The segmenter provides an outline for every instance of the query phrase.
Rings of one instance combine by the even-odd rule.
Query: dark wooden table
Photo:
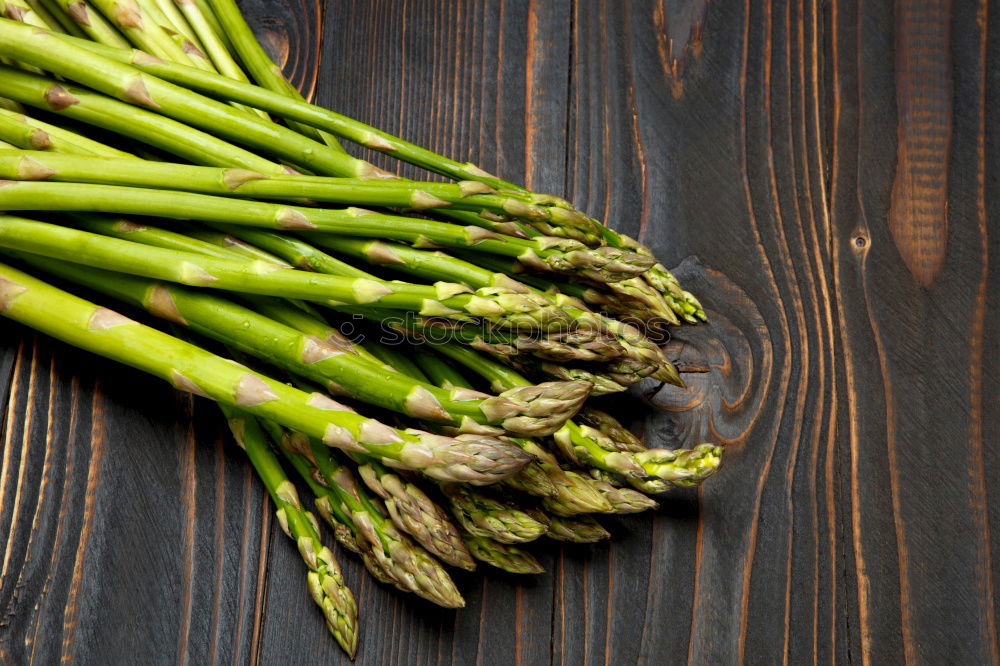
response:
[[[321,103],[540,190],[560,193],[654,247],[705,301],[713,324],[676,331],[673,353],[708,368],[683,391],[649,388],[624,404],[652,443],[678,445],[711,438],[727,444],[726,468],[700,491],[672,494],[655,516],[609,522],[616,539],[598,546],[542,549],[548,573],[529,581],[496,574],[459,577],[469,607],[446,613],[372,583],[353,558],[341,558],[364,615],[359,663],[873,663],[997,663],[996,582],[998,576],[1000,380],[996,204],[1000,115],[998,7],[984,1],[706,0],[612,1],[330,1],[324,11],[312,0],[249,0],[243,4],[298,84]],[[6,408],[0,477],[0,660],[3,664],[276,664],[343,663],[306,593],[298,554],[276,527],[267,500],[240,452],[226,440],[213,406],[7,323],[0,325],[0,383]]]

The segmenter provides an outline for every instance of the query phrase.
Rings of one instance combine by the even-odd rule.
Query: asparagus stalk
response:
[[[153,246],[200,254],[215,258],[263,261],[281,265],[281,259],[232,237],[209,232],[214,240],[210,242],[188,235],[139,224],[128,220],[111,218],[87,214],[78,214],[73,217],[77,225],[92,232]],[[307,335],[312,336],[343,352],[356,354],[372,362],[381,362],[362,347],[354,344],[328,323],[305,302],[257,296],[244,296],[244,300],[250,303],[255,311]]]
[[[599,491],[595,485],[578,473],[568,470],[563,470],[553,455],[547,450],[532,440],[527,440],[526,451],[534,456],[538,465],[546,472],[556,492],[542,500],[543,506],[552,513],[558,515],[569,516],[587,513],[614,513],[614,507],[606,496]],[[521,478],[519,474],[507,478],[512,479]],[[504,484],[510,485],[505,479]]]
[[[231,258],[239,258],[245,261],[263,261],[291,268],[295,267],[279,257],[259,247],[246,242],[234,236],[210,229],[193,226],[186,228],[182,225],[182,235],[199,242],[214,245],[224,249]],[[377,277],[365,274],[356,276],[377,279]]]
[[[320,236],[313,241],[321,246],[374,265],[382,266],[426,279],[463,281],[473,287],[504,286],[521,291],[529,290],[546,297],[562,307],[573,316],[581,328],[603,331],[608,328],[602,316],[589,311],[584,304],[557,294],[527,287],[522,282],[514,280],[505,273],[488,270],[471,261],[462,260],[439,251],[432,252],[396,243],[390,243],[380,240],[348,238],[333,239]],[[481,256],[480,252],[473,255]]]
[[[232,197],[289,200],[308,199],[313,201],[422,210],[447,207],[470,211],[503,210],[506,198],[489,193],[488,187],[480,183],[468,182],[458,184],[399,180],[376,181],[357,179],[279,174],[271,175],[214,167],[205,167],[164,162],[152,162],[143,171],[136,171],[132,163],[119,160],[105,160],[99,163],[78,156],[25,154],[19,157],[39,160],[52,172],[47,178],[59,181],[170,189]],[[16,179],[18,155],[4,155],[4,172]]]
[[[669,450],[665,449],[649,449],[636,453],[619,451],[613,442],[607,443],[607,437],[597,429],[579,425],[571,419],[553,436],[563,454],[574,463],[582,463],[623,476],[642,490],[657,488],[660,493],[672,485],[683,486],[696,485],[716,471],[721,461],[721,447],[705,444],[692,449]],[[435,346],[436,350],[469,368],[491,382],[495,390],[507,390],[512,387],[530,384],[527,379],[510,369],[458,346],[445,344]]]
[[[354,354],[346,354],[342,345],[300,332],[223,298],[131,276],[30,256],[22,258],[32,265],[147,310],[153,314],[187,326],[196,332],[215,339],[316,381],[339,393],[425,420],[448,423],[481,434],[485,429],[480,424],[492,424],[526,434],[550,434],[555,431],[560,413],[565,420],[578,408],[587,394],[579,386],[550,384],[528,390],[518,389],[497,397],[464,390],[445,391],[436,386],[414,380]],[[547,412],[537,419],[533,415],[543,403]]]
[[[269,252],[300,269],[333,275],[372,279],[379,279],[374,275],[336,258],[316,248],[299,238],[277,232],[253,228],[239,227],[227,225],[212,225],[221,230],[202,232],[197,236],[216,243],[226,236],[237,238],[248,245]]]
[[[281,452],[303,480],[310,488],[315,498],[314,504],[318,512],[334,533],[335,541],[346,549],[358,555],[371,575],[380,582],[391,585],[397,585],[392,576],[373,555],[366,542],[358,540],[354,523],[332,491],[319,483],[314,477],[314,469],[305,457],[278,447]],[[281,428],[272,423],[278,430],[277,437],[281,436]]]
[[[722,447],[709,444],[702,444],[690,449],[649,449],[634,454],[636,458],[650,474],[650,479],[658,479],[679,487],[694,487],[716,472],[721,463]]]
[[[5,217],[0,222],[0,246],[59,259],[67,259],[66,247],[74,247],[72,262],[102,267],[112,270],[195,286],[282,297],[300,298],[333,304],[352,303],[356,304],[375,303],[385,307],[463,319],[480,316],[496,325],[518,330],[548,330],[560,326],[565,320],[562,311],[542,299],[498,289],[480,289],[473,293],[464,285],[445,283],[428,286],[308,273],[275,265],[213,258],[132,243],[87,232],[21,218]],[[0,188],[1,201],[4,188]]]
[[[191,31],[191,40],[201,44],[218,73],[233,80],[248,82],[249,80],[246,75],[233,58],[222,39],[212,28],[198,5],[192,0],[178,0],[174,2],[164,0],[164,5],[170,4]]]
[[[93,6],[97,8],[130,42],[152,54],[177,63],[191,66],[195,64],[183,48],[173,41],[160,25],[149,17],[136,0],[90,0]],[[56,71],[46,67],[38,65],[48,71]]]
[[[312,467],[314,478],[332,491],[340,510],[349,515],[359,547],[371,557],[385,574],[401,589],[414,593],[444,607],[455,608],[464,606],[464,600],[446,571],[429,554],[398,531],[387,518],[375,499],[368,496],[348,468],[335,459],[322,443],[312,438],[298,437],[285,433],[281,447],[307,459]],[[331,506],[325,509],[331,513],[335,508]]]
[[[103,144],[58,126],[29,117],[21,113],[0,109],[0,116],[45,132],[54,145],[49,149],[55,153],[62,153],[88,157],[119,158],[130,160],[134,169],[136,157],[131,154]],[[53,153],[43,153],[42,156],[49,156]]]
[[[608,501],[611,506],[609,513],[622,514],[638,513],[658,507],[658,503],[644,494],[630,488],[618,487],[599,479],[591,479],[588,484],[594,488]],[[648,482],[649,489],[659,489],[652,482]]]
[[[188,20],[184,16],[179,9],[176,3],[172,0],[152,0],[159,11],[165,18],[170,27],[174,30],[179,32],[182,36],[203,52],[205,51],[203,42],[198,37]],[[217,68],[215,69],[220,73],[223,73]]]
[[[208,134],[166,117],[81,88],[64,86],[56,81],[7,67],[0,67],[0,90],[6,96],[27,105],[53,112],[133,138],[189,160],[195,163],[236,167],[267,173],[281,173],[286,171],[283,167]]]
[[[72,219],[76,225],[88,231],[148,245],[226,259],[257,260],[282,265],[280,259],[231,237],[225,237],[217,243],[210,243],[191,236],[141,224],[125,219],[119,219],[90,214],[75,214]],[[377,363],[375,357],[353,343],[328,324],[304,302],[258,296],[243,296],[250,303],[255,311],[347,353],[354,353]]]
[[[86,38],[86,33],[81,29],[79,25],[67,16],[61,9],[56,0],[29,0],[28,4],[50,25],[58,25],[62,32],[78,38]],[[59,30],[53,30],[53,32],[59,32]]]
[[[589,516],[566,517],[558,516],[551,516],[549,529],[546,536],[554,540],[578,543],[594,543],[611,537],[610,533],[595,519]]]
[[[34,127],[19,121],[14,117],[0,114],[0,140],[17,147],[31,151],[40,151],[53,149],[56,145],[50,135],[42,129]]]
[[[467,570],[474,570],[475,564],[457,529],[443,509],[427,496],[420,487],[370,458],[363,458],[359,460],[358,473],[367,487],[381,497],[392,521],[400,531],[407,533],[431,553],[446,563]]]
[[[596,397],[626,391],[629,386],[618,382],[608,376],[582,368],[563,365],[549,362],[545,362],[531,365],[515,362],[513,366],[523,373],[541,375],[563,381],[586,381],[592,384],[591,396]]]
[[[590,513],[615,513],[615,508],[605,496],[598,489],[593,480],[573,470],[562,470],[562,483],[557,485],[560,489],[560,493],[552,497],[543,498],[542,505],[550,514],[567,517]],[[558,463],[546,461],[546,465],[555,464],[558,468]]]
[[[613,314],[632,322],[644,322],[649,318],[651,302],[653,310],[669,324],[675,325],[680,323],[675,311],[680,306],[670,302],[674,297],[670,294],[660,296],[669,307],[665,310],[661,307],[661,300],[648,294],[646,290],[641,290],[643,298],[636,298],[631,295],[628,288],[618,290],[611,294],[583,283],[561,282],[524,273],[525,267],[517,263],[496,255],[476,255],[474,259],[480,265],[491,270],[517,276],[519,280],[533,287],[552,293],[562,294],[578,299],[589,306],[595,306],[599,310]],[[626,280],[634,292],[637,288],[631,280]],[[459,251],[459,256],[468,257]]]
[[[384,510],[374,499],[363,493],[345,467],[335,466],[335,476],[327,479],[305,455],[282,448],[282,451],[303,478],[308,478],[315,493],[317,511],[334,530],[339,543],[359,554],[367,570],[379,581],[393,586],[402,591],[416,594],[436,604],[449,608],[464,607],[464,601],[447,572],[423,550],[398,531],[386,518]]]
[[[230,106],[142,72],[136,68],[103,57],[47,32],[0,19],[0,47],[13,57],[135,105],[148,108],[187,124],[276,156],[308,169],[336,175],[356,177],[384,177],[382,173],[371,165],[281,126],[247,114]],[[155,29],[149,30],[131,29],[130,40],[136,31],[155,33]],[[121,5],[115,0],[98,0],[103,4]]]
[[[259,374],[165,334],[135,322],[111,310],[86,302],[13,268],[2,266],[0,270],[3,315],[74,345],[156,375],[181,388],[239,408],[322,440],[326,445],[375,456],[390,466],[424,470],[428,475],[439,480],[488,483],[514,474],[531,460],[520,449],[503,441],[480,436],[443,437],[415,430],[401,431],[343,409],[340,405],[319,394],[310,395]]]
[[[137,65],[144,70],[208,95],[217,95],[321,127],[371,148],[392,154],[399,158],[460,180],[480,181],[498,190],[530,197],[530,202],[536,204],[551,204],[561,217],[550,218],[544,227],[546,235],[561,232],[574,239],[579,236],[568,232],[584,230],[586,239],[591,239],[595,228],[603,241],[618,249],[628,249],[651,255],[647,248],[574,210],[568,202],[548,195],[537,195],[523,188],[493,177],[473,165],[458,163],[353,120],[318,107],[303,104],[249,85],[225,85],[227,81],[195,69],[166,63],[144,62],[149,59],[121,52],[114,53],[93,45],[86,45],[92,49],[97,48],[101,55]],[[692,322],[705,318],[704,310],[693,295],[681,289],[679,283],[662,264],[657,263],[645,279],[664,296],[669,296],[668,303],[673,311]],[[634,285],[634,290],[641,291],[640,285]]]
[[[204,22],[203,29],[215,35],[225,35],[231,48],[245,65],[257,83],[264,88],[285,96],[293,100],[304,101],[303,96],[285,77],[279,66],[273,62],[264,50],[234,3],[226,2],[204,3],[200,0],[183,0],[198,10]],[[333,149],[343,151],[342,147],[334,136],[294,121],[287,122],[295,131],[315,140],[321,140]],[[246,82],[245,78],[230,76],[234,80]],[[212,23],[218,24],[212,29]],[[225,54],[229,54],[228,47]]]
[[[45,16],[41,15],[32,5],[15,0],[1,0],[0,5],[3,16],[9,19],[54,32],[63,32],[57,22],[50,23]]]
[[[502,483],[520,492],[539,497],[553,497],[559,494],[551,469],[546,467],[536,454],[541,448],[530,439],[518,438],[510,438],[511,441],[517,444],[528,453],[537,458],[515,475],[507,478]],[[420,368],[432,383],[442,388],[451,389],[471,389],[472,385],[458,370],[445,362],[440,356],[426,349],[415,349],[415,357]],[[560,472],[557,465],[553,459],[553,467]]]
[[[530,514],[511,503],[457,484],[441,484],[442,491],[448,499],[453,515],[465,531],[474,536],[486,537],[505,544],[518,544],[535,540],[547,532],[549,522],[544,517]]]
[[[552,437],[566,458],[576,463],[585,465],[614,474],[619,474],[636,487],[647,492],[663,492],[673,486],[695,486],[716,471],[721,460],[721,447],[705,444],[692,449],[647,449],[641,452],[633,453],[616,450],[614,443],[596,429],[580,425],[573,421],[569,421]]]
[[[611,415],[606,412],[588,406],[580,411],[578,415],[579,420],[595,428],[608,438],[608,441],[620,451],[635,452],[646,450],[645,444]]]
[[[195,3],[199,8],[210,28],[222,42],[225,47],[231,54],[235,54],[235,49],[233,48],[232,41],[222,26],[211,7],[206,0],[195,0]]]
[[[629,478],[640,478],[651,475],[631,454],[617,450],[604,434],[594,428],[568,421],[553,437],[565,458],[575,463],[594,467]]]
[[[289,451],[280,445],[276,444],[289,463],[310,488],[315,498],[314,504],[318,512],[334,533],[336,541],[345,548],[360,556],[367,570],[379,581],[386,584],[397,585],[392,576],[374,555],[368,542],[358,539],[356,527],[351,517],[334,492],[319,482],[317,478],[322,479],[308,459],[301,454]],[[265,428],[273,441],[279,444],[284,432],[279,425],[264,421],[261,425]]]
[[[504,544],[488,538],[469,535],[464,535],[465,542],[474,558],[510,573],[521,574],[538,574],[544,572],[544,568],[536,558],[528,552],[514,545]]]
[[[125,218],[120,218],[87,213],[76,213],[71,215],[71,221],[75,226],[91,232],[146,245],[216,258],[247,261],[248,259],[267,261],[276,265],[285,265],[280,258],[269,255],[263,255],[256,250],[252,256],[245,254],[235,244],[240,242],[237,238],[231,242],[212,243],[193,236],[144,224]]]
[[[246,452],[276,507],[276,514],[282,530],[295,542],[304,561],[309,569],[308,588],[315,602],[323,611],[327,626],[343,649],[353,658],[358,644],[357,607],[353,596],[345,582],[331,550],[321,543],[318,524],[314,516],[302,507],[295,487],[287,477],[277,459],[271,451],[264,433],[255,419],[244,412],[225,405],[220,405],[235,439]]]
[[[560,491],[548,470],[537,460],[531,463],[523,469],[519,473],[505,479],[501,482],[504,486],[528,495],[541,498],[557,497]],[[525,451],[529,451],[529,446],[534,443],[529,439],[513,438],[510,440],[520,445]]]
[[[559,296],[536,289],[535,293],[548,296],[571,316],[578,326],[567,332],[567,337],[575,340],[577,350],[591,352],[591,358],[575,353],[565,356],[549,356],[556,361],[608,359],[623,354],[630,358],[625,370],[617,373],[625,377],[636,376],[635,382],[647,375],[675,385],[684,386],[679,374],[660,349],[633,326],[589,311],[583,305],[562,300]],[[471,286],[505,285],[511,288],[523,288],[520,282],[513,281],[504,272],[494,272],[471,263],[439,252],[431,252],[384,241],[338,238],[334,240],[318,237],[316,243],[353,257],[360,258],[374,264],[379,264],[427,279],[463,281]]]
[[[699,300],[690,292],[683,289],[678,281],[662,263],[656,263],[650,270],[648,275],[642,278],[662,294],[675,312],[688,323],[695,323],[699,321],[707,321],[707,316]],[[644,254],[653,255],[648,249],[640,246],[637,250]]]
[[[478,227],[466,227],[423,219],[375,214],[364,209],[316,209],[252,201],[234,207],[230,199],[193,193],[90,184],[22,181],[4,185],[2,205],[7,209],[85,210],[95,212],[150,215],[271,228],[330,232],[340,235],[390,238],[425,245],[434,244],[473,248],[479,251],[515,257],[521,262],[539,269],[616,280],[624,275],[623,271],[640,272],[648,265],[642,261],[633,263],[635,257],[606,252],[604,248],[590,250],[575,242],[540,238],[527,240],[498,235]],[[0,68],[0,90],[8,76],[24,74]],[[14,95],[30,104],[31,96]],[[44,79],[31,78],[27,83],[43,83]],[[74,109],[81,105],[73,104],[66,109]],[[45,90],[36,90],[43,98]],[[44,177],[44,169],[35,177]]]
[[[100,12],[86,0],[52,0],[62,12],[66,16],[76,23],[85,34],[96,43],[111,47],[129,49],[131,45],[112,24],[108,22]]]
[[[676,306],[672,306],[664,296],[639,276],[623,280],[610,287],[619,296],[624,297],[627,301],[641,304],[649,311],[653,313],[661,320],[671,324],[677,323]]]

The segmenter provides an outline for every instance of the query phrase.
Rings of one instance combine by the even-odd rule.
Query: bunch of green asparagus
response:
[[[341,546],[357,555],[376,579],[449,608],[465,604],[446,567],[472,570],[478,561],[514,573],[539,573],[542,567],[524,544],[540,539],[587,543],[610,537],[593,515],[637,513],[657,506],[651,494],[697,485],[719,468],[721,448],[707,443],[692,449],[650,449],[589,398],[619,392],[646,378],[683,387],[678,371],[651,337],[671,326],[705,320],[701,304],[639,243],[608,228],[561,198],[532,191],[303,100],[257,42],[233,0],[0,0],[0,209],[17,214],[0,215],[0,313],[71,344],[159,376],[178,388],[216,401],[271,497],[280,527],[294,540],[307,567],[307,586],[337,641],[352,656],[358,643],[357,607],[304,493]],[[340,140],[367,147],[444,177],[423,182],[402,179],[346,152]],[[160,325],[145,325],[113,309],[121,305]]]

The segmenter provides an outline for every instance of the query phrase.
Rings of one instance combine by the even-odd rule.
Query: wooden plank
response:
[[[638,235],[672,263],[693,252],[707,267],[691,287],[704,296],[711,312],[713,344],[681,329],[676,335],[708,356],[715,369],[705,377],[693,377],[688,392],[661,392],[653,401],[668,412],[648,414],[644,429],[666,444],[692,444],[709,435],[729,442],[727,468],[699,494],[697,508],[673,508],[670,513],[692,514],[700,520],[680,524],[669,515],[656,519],[650,566],[614,567],[614,576],[647,568],[650,580],[645,607],[635,602],[633,590],[596,580],[593,588],[610,587],[614,617],[608,645],[592,656],[649,661],[660,655],[684,655],[696,663],[772,662],[804,654],[828,660],[832,641],[819,638],[820,602],[834,597],[833,477],[825,462],[833,447],[830,357],[824,346],[833,325],[824,304],[830,279],[822,274],[824,219],[819,191],[799,173],[805,170],[820,182],[823,156],[816,137],[818,59],[805,49],[816,29],[793,11],[763,3],[734,4],[670,3],[631,5],[625,17],[610,3],[594,18],[575,22],[591,59],[582,63],[577,108],[591,116],[578,123],[574,148],[577,188],[584,188],[589,209],[606,210],[609,222]],[[624,638],[635,624],[645,627],[638,656]],[[606,36],[609,46],[595,45],[593,39]],[[630,540],[613,547],[631,549]]]
[[[866,6],[857,13],[836,3],[839,31],[835,43],[842,65],[834,69],[834,86],[842,90],[844,114],[836,119],[833,195],[835,264],[838,281],[849,412],[844,427],[850,446],[850,501],[846,506],[855,571],[850,582],[856,597],[858,621],[851,630],[860,655],[876,662],[904,655],[910,659],[987,663],[997,658],[991,529],[987,517],[982,399],[984,328],[995,326],[996,309],[985,309],[988,241],[985,202],[986,170],[996,162],[984,147],[987,54],[985,5],[966,3],[952,7],[953,40],[946,48],[955,62],[939,72],[932,93],[951,115],[934,115],[912,128],[908,99],[920,93],[909,68],[893,68],[893,23],[900,39],[909,39],[915,18],[907,11],[893,13],[886,7]],[[932,157],[947,166],[947,221],[906,212],[882,165],[909,157],[907,144],[926,131],[952,135]],[[899,240],[901,233],[940,239],[928,252],[942,254],[941,268],[922,270],[924,253]],[[940,49],[940,36],[915,41],[920,49]],[[923,195],[911,190],[908,205],[913,211]],[[937,3],[925,3],[912,11],[939,11]],[[887,102],[886,91],[895,89],[899,107]],[[901,124],[900,133],[885,130]]]
[[[237,633],[243,617],[251,615],[254,591],[258,561],[250,550],[255,525],[243,526],[241,514],[258,515],[262,509],[259,489],[247,483],[251,473],[236,451],[224,451],[214,407],[206,403],[192,415],[191,402],[157,380],[107,363],[7,324],[8,337],[21,333],[8,406],[0,486],[5,562],[0,587],[3,608],[2,653],[7,663],[51,663],[63,660],[125,664],[141,653],[182,662],[245,660],[249,654],[250,626]]]

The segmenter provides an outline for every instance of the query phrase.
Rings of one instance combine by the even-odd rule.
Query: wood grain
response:
[[[898,123],[898,141],[897,160],[890,211],[890,229],[902,258],[918,282],[927,288],[942,269],[947,251],[947,180],[952,134],[952,67],[950,47],[951,17],[951,1],[917,3],[901,2],[896,4],[898,32],[895,47],[895,58]]]
[[[539,547],[547,573],[530,580],[490,572],[455,576],[469,604],[462,612],[442,611],[378,585],[345,553],[340,559],[363,612],[360,663],[483,664],[710,663],[998,663],[997,611],[1000,457],[1000,325],[997,215],[1000,40],[987,0],[866,2],[847,0],[676,1],[542,0],[243,0],[255,29],[295,83],[317,102],[539,190],[557,192],[651,246],[704,301],[712,324],[676,330],[666,349],[691,371],[685,391],[645,384],[608,405],[655,445],[679,446],[709,439],[727,444],[726,467],[699,491],[672,492],[655,515],[607,521],[615,540],[591,547]],[[5,404],[0,465],[0,663],[345,663],[304,590],[301,563],[293,545],[275,528],[271,505],[209,404],[5,323],[0,328],[0,396]],[[348,147],[388,168],[390,159]]]

